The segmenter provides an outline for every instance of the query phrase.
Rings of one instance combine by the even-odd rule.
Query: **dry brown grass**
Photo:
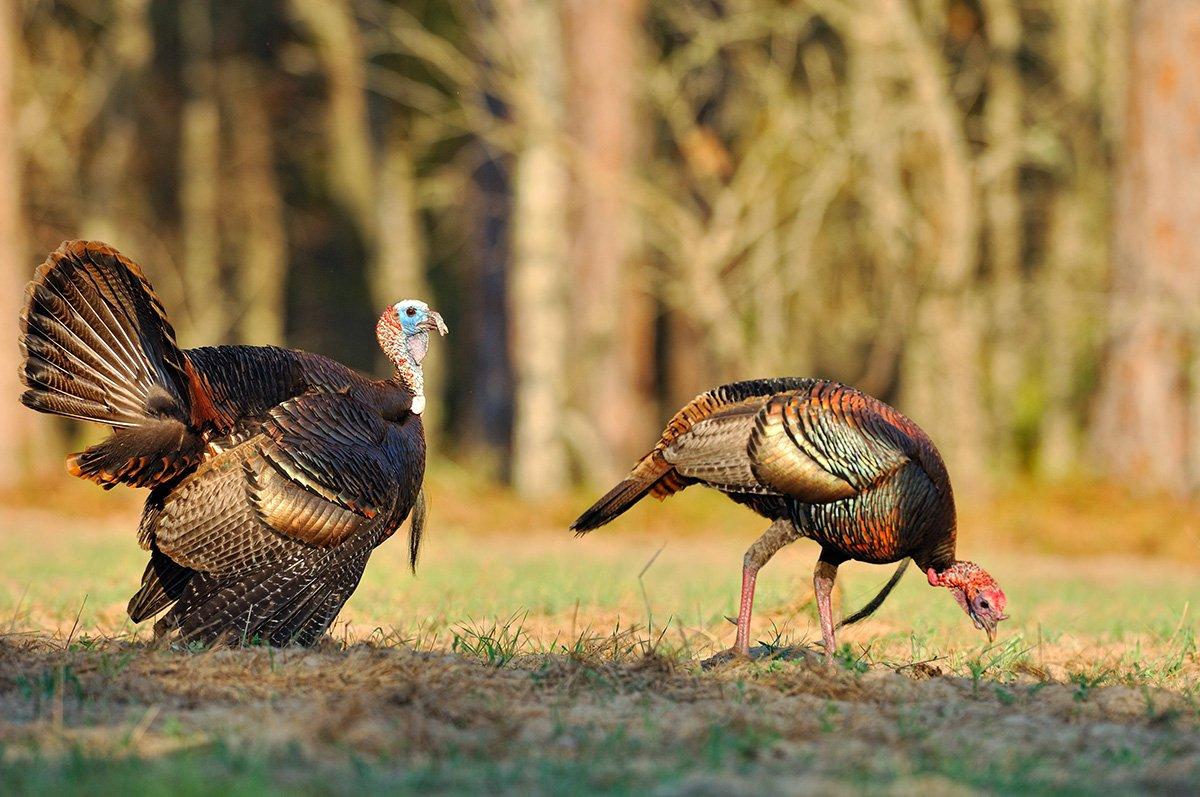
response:
[[[1052,682],[1038,667],[1019,669],[1002,683],[946,675],[935,665],[828,670],[810,661],[775,660],[733,665],[707,673],[680,659],[644,649],[645,639],[593,640],[567,654],[525,654],[498,668],[462,655],[357,644],[314,651],[226,650],[191,653],[109,641],[88,650],[68,650],[47,638],[9,637],[0,643],[0,739],[9,773],[23,763],[70,754],[96,760],[162,758],[221,746],[268,760],[286,750],[313,765],[337,766],[354,757],[417,773],[442,762],[575,764],[579,786],[625,790],[666,779],[685,792],[769,792],[875,784],[906,790],[974,786],[1061,788],[1105,785],[1122,789],[1184,789],[1200,775],[1200,738],[1195,701],[1171,690]],[[528,772],[507,784],[514,793],[547,786]],[[449,786],[479,785],[464,771],[441,775]]]
[[[817,636],[808,587],[814,550],[802,543],[782,553],[762,577],[754,634],[784,655],[702,671],[695,662],[729,644],[738,562],[760,524],[748,514],[699,495],[633,512],[621,525],[578,541],[562,530],[570,503],[530,510],[500,492],[470,505],[456,501],[455,476],[434,479],[432,535],[417,579],[406,575],[403,546],[382,547],[332,637],[316,651],[250,649],[201,651],[163,647],[124,623],[122,607],[143,563],[131,537],[136,507],[119,502],[115,515],[50,514],[29,504],[10,506],[0,549],[0,680],[0,781],[14,791],[126,792],[136,790],[347,793],[364,790],[530,793],[765,793],[828,790],[951,793],[965,791],[1191,791],[1200,781],[1200,666],[1195,645],[1200,576],[1176,539],[1158,539],[1150,530],[1167,527],[1186,542],[1196,527],[1192,508],[1052,495],[1025,504],[1019,493],[964,513],[964,549],[989,564],[1011,595],[1013,618],[990,648],[947,599],[910,576],[876,618],[843,633],[838,669],[816,664],[810,643]],[[850,567],[845,574],[845,605],[859,604],[886,576],[880,569]],[[1085,528],[1103,556],[1072,554]],[[1156,540],[1151,549],[1119,552],[1122,528],[1130,541]]]

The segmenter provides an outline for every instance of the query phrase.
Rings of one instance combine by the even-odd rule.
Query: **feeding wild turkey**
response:
[[[275,645],[315,643],[325,632],[357,586],[372,550],[392,535],[411,512],[410,559],[414,569],[424,520],[422,485],[425,463],[423,362],[430,332],[446,333],[441,317],[421,301],[407,300],[387,308],[376,326],[378,341],[397,369],[391,380],[375,381],[327,357],[282,348],[235,345],[181,350],[160,302],[138,266],[101,242],[64,242],[35,273],[20,320],[22,402],[35,410],[110,425],[114,431],[106,440],[68,458],[69,473],[110,488],[119,483],[150,489],[139,528],[139,543],[151,553],[140,588],[127,606],[135,623],[168,610],[155,625],[156,636],[171,633],[208,643],[258,641]]]
[[[956,529],[955,507],[947,471],[933,443],[916,424],[883,402],[836,382],[812,379],[782,378],[733,383],[701,394],[673,417],[656,445],[623,480],[577,519],[571,528],[581,535],[611,521],[650,493],[660,500],[695,483],[713,487],[773,522],[745,554],[735,652],[748,656],[751,613],[757,572],[780,548],[804,536],[822,545],[813,580],[827,660],[835,649],[830,597],[838,565],[848,560],[880,564],[904,560],[877,597],[843,625],[866,617],[883,602],[911,559],[926,573],[930,585],[947,587],[962,609],[993,641],[997,623],[1004,618],[1006,599],[995,580],[975,564],[955,559]]]

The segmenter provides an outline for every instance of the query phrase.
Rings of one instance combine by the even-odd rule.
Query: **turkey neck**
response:
[[[921,551],[914,553],[912,557],[922,572],[931,568],[939,573],[950,567],[956,560],[956,529],[952,522],[947,533]]]
[[[408,335],[397,325],[389,323],[386,314],[380,321],[377,327],[377,334],[382,349],[395,366],[395,370],[389,383],[402,388],[410,395],[405,409],[415,415],[421,415],[425,406],[424,381],[422,362],[428,350],[428,333],[423,331]]]

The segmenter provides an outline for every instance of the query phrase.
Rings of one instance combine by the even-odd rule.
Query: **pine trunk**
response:
[[[231,145],[233,161],[230,195],[237,213],[233,220],[238,256],[238,298],[240,306],[240,340],[255,345],[280,345],[284,343],[287,253],[283,203],[276,174],[274,144],[262,76],[250,62],[237,62],[222,68],[232,126]]]
[[[885,0],[886,17],[910,71],[914,94],[929,138],[938,156],[938,170],[931,170],[923,199],[932,234],[928,243],[932,271],[924,277],[927,293],[919,298],[902,368],[902,406],[928,431],[945,456],[959,493],[983,493],[989,488],[985,454],[989,425],[983,394],[981,307],[975,281],[978,259],[978,207],[972,163],[958,113],[945,83],[936,46],[923,32],[908,5],[900,0]]]
[[[1133,5],[1130,36],[1130,65],[1123,150],[1118,169],[1112,294],[1109,327],[1109,347],[1093,433],[1100,465],[1111,477],[1148,492],[1194,493],[1200,484],[1200,381],[1197,370],[1200,336],[1195,320],[1200,298],[1200,195],[1196,182],[1200,159],[1200,4],[1189,0],[1143,0]]]
[[[513,250],[509,276],[509,306],[515,406],[512,473],[514,487],[525,497],[540,497],[559,492],[569,485],[565,439],[567,307],[566,298],[568,172],[557,133],[561,129],[563,112],[563,70],[560,26],[555,4],[544,0],[507,0],[503,17],[521,60],[519,78],[523,102],[514,109],[525,136],[514,167]]]
[[[14,124],[0,124],[0,274],[4,281],[0,288],[0,315],[12,329],[20,310],[25,284],[33,270],[24,262],[22,247],[21,198],[17,135]],[[17,347],[10,336],[0,350],[0,432],[0,489],[9,489],[19,484],[23,476],[31,413],[15,400],[22,390],[18,380],[18,358]],[[17,38],[17,12],[12,4],[0,4],[0,118],[11,120],[17,117],[13,95]]]
[[[636,110],[637,38],[640,30],[641,0],[615,0],[599,3],[588,0],[569,0],[563,5],[567,75],[568,127],[572,142],[573,220],[569,261],[572,272],[573,384],[577,397],[573,407],[588,421],[575,427],[592,433],[593,439],[575,441],[587,454],[579,458],[590,481],[607,482],[620,476],[651,434],[650,407],[653,343],[653,300],[632,257],[634,232],[629,212],[630,177],[636,145]]]
[[[212,9],[209,0],[183,0],[179,6],[179,22],[184,54],[184,81],[186,93],[182,109],[180,148],[180,167],[182,175],[179,186],[182,238],[182,270],[187,293],[188,324],[181,341],[186,345],[223,339],[228,332],[228,308],[220,271],[219,189],[221,151],[220,144],[220,111],[216,93],[215,72],[212,55],[213,40]]]
[[[365,57],[361,36],[352,6],[344,0],[290,0],[291,11],[312,37],[326,83],[327,103],[325,120],[329,152],[328,178],[333,195],[353,220],[369,251],[375,237],[374,185],[372,143],[368,121],[365,86]]]
[[[424,243],[413,163],[408,144],[399,132],[392,132],[382,150],[377,205],[377,228],[384,232],[380,235],[376,268],[372,276],[371,294],[380,309],[388,303],[404,298],[419,298],[437,307],[426,276]],[[424,362],[426,395],[431,398],[442,397],[447,358],[445,348],[441,349]],[[432,445],[436,440],[444,409],[441,401],[431,400],[424,419],[427,441]]]
[[[1022,32],[1019,14],[1013,0],[988,0],[983,3],[992,58],[988,76],[984,122],[988,143],[986,155],[987,171],[983,178],[983,201],[987,227],[986,245],[990,274],[990,402],[995,434],[992,443],[993,466],[1004,473],[1016,470],[1016,435],[1018,396],[1025,370],[1023,354],[1028,348],[1021,261],[1023,245],[1019,172],[1024,138],[1020,76],[1017,61]]]

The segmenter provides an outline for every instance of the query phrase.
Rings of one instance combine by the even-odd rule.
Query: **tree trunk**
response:
[[[511,162],[486,145],[476,145],[477,165],[472,173],[467,214],[470,221],[471,258],[463,293],[462,325],[452,331],[456,341],[469,354],[447,365],[454,383],[464,388],[447,399],[457,398],[455,433],[456,443],[467,450],[477,462],[486,453],[499,455],[498,474],[511,480],[514,412],[514,391],[513,354],[509,342],[514,327],[509,322],[509,301],[514,205]]]
[[[326,96],[324,115],[328,161],[324,171],[333,199],[361,248],[361,254],[342,262],[345,270],[358,265],[353,259],[362,261],[371,299],[377,312],[398,298],[387,282],[380,254],[379,214],[376,205],[378,186],[376,176],[377,161],[368,112],[366,85],[366,65],[368,61],[353,3],[349,0],[290,0],[291,13],[311,36],[325,82]],[[391,371],[391,365],[377,349],[375,353],[376,369],[382,372]]]
[[[1086,272],[1089,241],[1086,234],[1087,200],[1081,187],[1088,183],[1077,171],[1058,192],[1052,205],[1046,265],[1036,284],[1043,323],[1044,347],[1041,354],[1044,404],[1040,419],[1037,469],[1040,474],[1054,478],[1067,476],[1078,464],[1079,436],[1078,414],[1074,402],[1080,350],[1081,327],[1086,314],[1077,304],[1076,288],[1078,275]]]
[[[277,179],[273,136],[260,72],[248,61],[237,61],[223,67],[222,72],[232,128],[231,139],[233,166],[227,184],[237,215],[232,220],[238,253],[238,301],[241,310],[239,328],[241,341],[255,345],[280,345],[284,343],[287,246],[283,215],[283,203]]]
[[[137,251],[141,249],[130,209],[134,202],[130,200],[142,189],[129,178],[136,172],[131,165],[138,153],[138,128],[136,118],[125,99],[134,95],[153,54],[153,42],[148,11],[148,0],[124,0],[113,4],[114,17],[97,44],[111,60],[108,66],[114,86],[107,101],[110,106],[98,119],[99,135],[94,152],[88,153],[81,190],[86,199],[83,216],[80,221],[80,234],[84,238],[109,242],[119,248]]]
[[[193,340],[208,343],[222,338],[228,331],[228,305],[220,273],[219,200],[220,118],[212,56],[213,36],[210,0],[183,0],[179,7],[179,21],[184,54],[184,80],[186,95],[182,109],[180,152],[180,197],[183,277],[187,293],[188,327],[184,332],[184,341]]]
[[[1016,467],[1016,433],[1018,394],[1024,374],[1023,353],[1028,350],[1022,286],[1021,262],[1023,243],[1019,173],[1024,135],[1022,120],[1022,94],[1017,59],[1022,34],[1019,14],[1013,0],[987,0],[983,4],[991,53],[984,113],[987,147],[984,159],[986,172],[982,178],[987,230],[986,244],[990,272],[991,358],[990,403],[994,429],[992,452],[993,465],[1003,472],[1012,473]]]
[[[426,278],[424,245],[414,166],[407,142],[397,130],[385,142],[382,153],[377,204],[377,224],[380,231],[377,266],[372,275],[371,293],[380,305],[406,298],[419,298],[438,309]],[[447,357],[444,348],[439,347],[424,364],[426,394],[433,399],[442,396]],[[424,420],[426,434],[430,444],[434,442],[444,411],[441,401],[430,400]]]
[[[938,179],[926,186],[927,217],[933,232],[928,244],[933,261],[925,295],[920,297],[911,336],[905,350],[902,379],[902,405],[929,433],[942,450],[960,493],[982,493],[989,487],[986,473],[987,415],[982,396],[983,375],[979,301],[974,288],[978,241],[977,205],[972,163],[951,92],[943,79],[938,48],[925,37],[904,0],[886,0],[882,5],[907,65],[927,135],[935,147],[939,161]]]
[[[1200,338],[1195,311],[1200,301],[1200,195],[1195,180],[1200,161],[1200,5],[1192,0],[1142,0],[1132,6],[1126,127],[1117,178],[1114,267],[1109,327],[1110,337],[1093,433],[1100,465],[1109,476],[1146,491],[1195,492],[1200,483],[1200,385],[1197,372]]]
[[[653,375],[653,301],[640,269],[632,261],[634,230],[629,212],[630,176],[636,148],[636,84],[642,0],[569,0],[563,5],[568,83],[568,125],[572,146],[574,212],[569,260],[572,276],[572,382],[577,398],[572,407],[586,422],[572,425],[588,438],[575,440],[586,479],[602,483],[618,478],[650,437],[650,394]]]
[[[515,488],[526,497],[545,496],[565,489],[569,482],[564,434],[566,377],[566,273],[568,245],[566,214],[568,175],[557,136],[562,127],[563,91],[560,27],[555,5],[547,0],[508,0],[501,14],[519,58],[520,103],[513,110],[525,136],[514,170],[513,256],[510,268],[509,312],[515,389],[515,408],[512,476]]]
[[[916,222],[904,185],[905,169],[901,150],[904,144],[902,98],[897,98],[886,89],[892,78],[893,51],[888,48],[887,20],[867,11],[853,20],[855,35],[848,40],[848,93],[852,117],[853,141],[860,172],[858,194],[865,210],[864,243],[873,256],[874,269],[879,273],[879,287],[888,294],[871,348],[853,385],[871,394],[882,394],[894,386],[906,332],[915,313],[912,230]],[[821,313],[820,298],[805,297],[813,315]]]
[[[664,308],[666,314],[664,320],[665,349],[669,353],[665,359],[665,383],[658,421],[663,422],[671,417],[678,409],[699,394],[715,386],[716,377],[711,360],[705,356],[704,348],[696,343],[703,339],[704,331],[685,310],[677,307]]]
[[[24,233],[21,221],[21,187],[16,127],[8,121],[0,125],[0,274],[4,281],[0,288],[0,315],[9,330],[13,329],[24,297],[24,285],[33,271],[24,261],[22,242]],[[18,379],[18,350],[14,338],[8,337],[2,344],[0,360],[0,489],[11,489],[22,481],[32,413],[16,401],[22,389]],[[0,118],[11,121],[17,117],[13,94],[18,34],[17,12],[12,3],[0,4]]]
[[[1088,397],[1085,375],[1097,356],[1098,327],[1103,325],[1103,305],[1095,299],[1096,287],[1107,282],[1111,242],[1103,232],[1110,230],[1110,179],[1104,130],[1091,121],[1096,113],[1096,98],[1107,96],[1107,86],[1120,83],[1126,65],[1104,57],[1101,71],[1092,66],[1092,54],[1124,38],[1124,26],[1113,22],[1121,13],[1090,0],[1058,0],[1055,31],[1058,44],[1053,50],[1064,101],[1057,114],[1057,134],[1067,147],[1062,172],[1049,209],[1044,263],[1030,292],[1039,301],[1043,344],[1036,365],[1040,369],[1043,399],[1039,422],[1036,468],[1040,475],[1062,479],[1082,466],[1083,423]]]
[[[375,222],[372,142],[368,121],[365,86],[365,57],[361,37],[351,4],[341,0],[291,0],[290,5],[293,14],[312,36],[327,84],[327,112],[326,121],[330,159],[327,171],[332,192],[353,219],[368,250],[372,250],[376,235]],[[379,282],[372,277],[372,284]]]

